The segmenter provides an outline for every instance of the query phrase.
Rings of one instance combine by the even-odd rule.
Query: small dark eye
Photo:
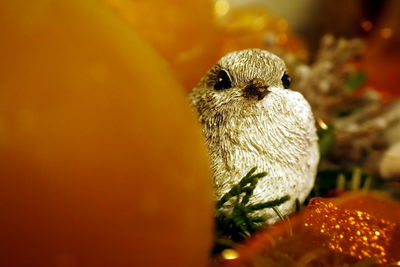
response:
[[[228,89],[232,87],[232,83],[229,76],[226,71],[222,70],[220,70],[217,76],[217,80],[215,84],[214,85],[214,89],[217,90],[223,90]]]
[[[286,89],[290,88],[291,79],[289,75],[285,72],[281,79],[282,83],[284,88]]]

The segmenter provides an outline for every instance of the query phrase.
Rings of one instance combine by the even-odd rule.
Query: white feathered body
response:
[[[198,109],[199,119],[203,126],[203,131],[210,155],[211,166],[214,174],[215,196],[217,200],[243,178],[251,168],[258,166],[257,172],[266,172],[267,176],[259,180],[250,203],[259,203],[277,199],[287,195],[291,199],[278,207],[282,214],[288,214],[294,211],[296,199],[303,202],[311,190],[314,184],[317,166],[319,160],[318,143],[313,115],[308,103],[300,93],[291,90],[276,86],[269,86],[267,95],[259,101],[248,101],[242,97],[242,89],[229,92],[213,92],[206,88],[207,82],[203,82],[192,94],[192,104]],[[266,209],[260,213],[267,216],[269,224],[276,221],[278,217],[272,209]],[[259,74],[254,70],[252,76],[257,75],[262,78],[262,69]],[[274,80],[265,79],[268,83],[275,85]],[[244,86],[239,83],[235,86],[240,89]],[[272,57],[269,52],[267,56]],[[222,62],[226,65],[230,63]],[[251,64],[246,64],[251,68]]]
[[[294,211],[296,198],[302,203],[310,192],[314,184],[316,169],[319,157],[316,132],[313,117],[309,105],[300,93],[288,90],[275,89],[271,91],[269,97],[262,100],[258,105],[257,112],[240,116],[227,116],[225,125],[216,129],[219,134],[208,134],[206,139],[208,146],[213,152],[211,156],[211,161],[214,177],[216,199],[219,199],[252,168],[257,166],[259,172],[264,171],[268,174],[259,181],[250,202],[257,203],[273,200],[289,195],[291,199],[277,208],[284,214],[288,214]],[[273,211],[268,209],[264,210],[271,223],[278,218]],[[211,132],[206,130],[205,134]]]

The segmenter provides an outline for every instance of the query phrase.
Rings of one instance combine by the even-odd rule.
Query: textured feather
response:
[[[264,202],[290,195],[291,199],[278,207],[282,214],[288,214],[294,210],[296,198],[302,203],[313,187],[319,156],[314,118],[309,104],[300,93],[284,88],[281,79],[286,71],[285,63],[278,57],[266,51],[257,49],[250,49],[227,54],[204,76],[191,94],[191,102],[197,112],[199,120],[203,127],[203,131],[210,155],[211,166],[214,174],[215,196],[217,200],[245,175],[252,167],[257,166],[259,171],[267,171],[267,176],[260,180],[250,203]],[[245,87],[256,81],[269,89],[268,93],[261,99],[248,97],[245,93]],[[224,90],[217,90],[213,88],[220,70],[225,70],[229,75],[232,81],[232,88]],[[272,210],[268,209],[262,212],[270,218],[268,222],[274,222],[278,217]]]

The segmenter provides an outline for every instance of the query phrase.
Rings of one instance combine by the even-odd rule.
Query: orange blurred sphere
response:
[[[221,49],[221,55],[233,51],[251,48],[256,48],[265,49],[281,55],[283,51],[292,53],[297,57],[303,60],[307,57],[306,49],[302,40],[292,32],[287,21],[284,19],[270,13],[265,7],[253,4],[246,6],[230,6],[228,1],[222,0],[218,0],[215,5],[216,17],[216,24],[219,35],[222,39],[220,43]],[[225,3],[229,6],[224,7],[221,3]]]
[[[99,0],[114,11],[122,18],[156,49],[169,63],[175,75],[183,86],[186,92],[190,92],[208,70],[226,53],[238,50],[252,48],[259,48],[273,50],[278,47],[286,51],[291,51],[302,59],[307,56],[304,44],[289,28],[286,21],[271,14],[263,7],[253,5],[236,7],[228,1],[222,0],[215,1],[209,0],[149,0],[145,1],[137,0]]]
[[[46,0],[32,1],[15,0],[0,2],[0,23],[2,30],[0,46],[0,211],[0,266],[115,266],[119,265],[140,266],[206,266],[211,237],[212,219],[211,180],[199,130],[189,111],[183,91],[173,78],[165,63],[122,22],[106,8],[94,1],[64,0]]]
[[[206,72],[220,57],[219,44],[217,38],[217,34],[213,22],[213,17],[211,1],[207,0],[174,0],[170,1],[160,0],[101,0],[105,5],[110,7],[143,37],[153,45],[161,55],[165,57],[178,79],[183,85],[186,91],[190,91],[198,82]]]

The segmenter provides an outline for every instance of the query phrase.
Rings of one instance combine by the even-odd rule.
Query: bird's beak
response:
[[[253,79],[243,90],[243,95],[245,98],[257,100],[262,100],[270,91],[268,90],[269,86],[266,85],[265,82],[259,79]]]

